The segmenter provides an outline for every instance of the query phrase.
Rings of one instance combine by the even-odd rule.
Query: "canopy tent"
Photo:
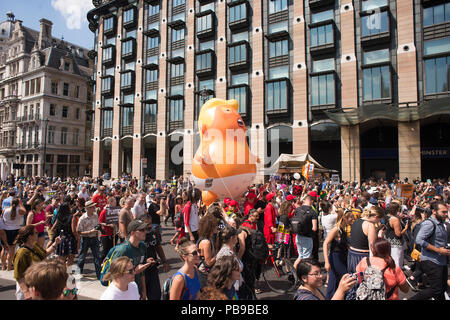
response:
[[[303,165],[308,161],[314,164],[315,172],[319,172],[326,173],[326,172],[337,173],[337,171],[335,170],[328,169],[319,164],[311,155],[306,153],[304,154],[294,154],[296,155],[288,154],[281,154],[274,164],[266,171],[268,174],[283,173],[293,173],[297,172],[300,173]]]

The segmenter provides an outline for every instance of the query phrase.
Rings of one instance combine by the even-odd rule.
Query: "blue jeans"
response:
[[[78,260],[78,266],[80,269],[80,273],[84,272],[83,271],[86,255],[89,248],[91,249],[94,258],[94,262],[96,273],[97,278],[100,279],[100,274],[101,268],[100,261],[99,242],[97,237],[91,238],[85,237],[81,237],[81,240],[80,245],[81,249]]]

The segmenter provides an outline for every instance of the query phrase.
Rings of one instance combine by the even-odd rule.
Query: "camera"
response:
[[[423,207],[421,207],[417,206],[416,208],[416,212],[420,213],[420,214],[426,211],[425,210]]]
[[[99,224],[93,228],[98,231],[102,231],[102,226],[103,225]]]

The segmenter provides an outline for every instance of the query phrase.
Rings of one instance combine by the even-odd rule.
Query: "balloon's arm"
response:
[[[211,164],[213,163],[213,161],[210,155],[210,143],[204,143],[202,147],[202,151],[201,155],[198,155],[199,159],[198,159],[201,163],[202,165]]]

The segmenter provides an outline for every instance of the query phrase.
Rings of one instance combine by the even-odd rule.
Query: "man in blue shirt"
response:
[[[429,219],[422,223],[416,238],[416,244],[421,246],[421,268],[427,276],[430,286],[409,299],[412,300],[427,300],[433,297],[436,300],[445,300],[445,293],[447,286],[448,271],[447,267],[448,259],[450,255],[450,249],[446,249],[447,241],[447,233],[445,227],[445,223],[448,213],[447,206],[442,202],[436,201],[431,204],[432,214]]]

